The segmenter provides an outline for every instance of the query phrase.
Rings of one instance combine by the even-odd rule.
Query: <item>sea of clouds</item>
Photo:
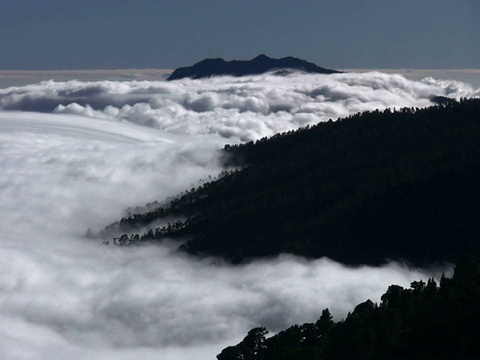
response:
[[[309,261],[286,255],[239,266],[227,265],[216,259],[195,259],[176,253],[171,244],[124,248],[108,246],[85,236],[87,229],[99,230],[122,217],[126,208],[173,196],[222,171],[218,151],[224,144],[250,140],[363,111],[391,107],[422,107],[431,105],[430,98],[439,95],[457,98],[480,95],[480,91],[462,82],[431,79],[412,81],[398,75],[364,74],[261,76],[238,78],[223,77],[202,80],[158,81],[51,81],[0,90],[0,359],[213,359],[225,346],[235,344],[254,326],[266,326],[273,333],[295,323],[314,322],[327,306],[338,320],[367,298],[377,301],[390,283],[408,286],[411,281],[436,276],[451,268],[413,269],[395,262],[381,267],[350,268],[326,259]]]
[[[243,77],[217,77],[206,80],[154,81],[104,81],[94,82],[74,81],[60,82],[48,81],[25,86],[0,89],[0,108],[6,110],[33,111],[47,113],[74,114],[97,118],[130,122],[135,124],[162,130],[175,134],[218,134],[231,142],[252,140],[328,120],[346,116],[359,112],[390,107],[425,107],[431,105],[432,96],[445,96],[455,98],[480,96],[480,89],[475,90],[469,85],[456,81],[437,80],[430,78],[420,81],[409,80],[400,75],[371,72],[327,75],[292,74],[286,77],[267,75]]]

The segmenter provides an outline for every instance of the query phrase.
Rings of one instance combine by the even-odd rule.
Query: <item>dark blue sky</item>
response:
[[[0,69],[87,69],[110,68],[172,68],[191,64],[207,57],[222,57],[226,59],[249,59],[263,52],[271,57],[294,56],[331,68],[480,68],[480,1],[476,0],[241,0],[0,0]]]

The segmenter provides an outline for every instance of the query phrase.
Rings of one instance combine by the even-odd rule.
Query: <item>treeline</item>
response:
[[[422,281],[412,282],[409,290],[392,284],[381,298],[380,305],[369,300],[359,305],[342,321],[334,322],[328,309],[323,310],[322,314],[316,322],[293,326],[267,339],[267,330],[262,327],[252,329],[241,343],[226,348],[217,356],[218,360],[374,360],[420,359],[425,360],[480,359],[480,262],[472,259],[465,259],[457,264],[452,278],[442,277],[439,287],[433,278],[426,283]]]
[[[121,220],[116,227],[133,228],[167,218],[184,219],[135,237],[134,242],[160,240],[166,237],[186,240],[180,248],[192,254],[206,254],[220,256],[233,262],[239,262],[252,258],[288,253],[314,258],[325,256],[348,264],[379,264],[388,259],[406,260],[417,265],[423,265],[442,260],[455,261],[465,253],[479,251],[480,223],[477,218],[480,208],[480,99],[470,99],[424,109],[407,108],[396,111],[391,110],[367,112],[336,121],[331,121],[247,143],[223,148],[227,155],[225,165],[235,167],[240,170],[226,172],[217,179],[187,192],[156,210],[130,216]]]

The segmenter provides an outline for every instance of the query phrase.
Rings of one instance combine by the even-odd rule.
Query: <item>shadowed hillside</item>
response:
[[[291,253],[311,258],[328,257],[347,264],[380,264],[389,259],[404,260],[421,266],[439,261],[456,261],[462,254],[479,251],[480,223],[478,219],[480,208],[480,100],[465,100],[421,110],[407,108],[394,112],[387,110],[359,114],[334,122],[329,122],[245,144],[225,147],[226,164],[240,170],[226,172],[216,180],[189,191],[163,206],[150,211],[132,215],[109,227],[105,231],[130,231],[158,220],[176,218],[182,219],[137,235],[122,236],[115,241],[122,244],[171,238],[182,240],[181,250],[197,255],[215,255],[236,263],[252,258]]]

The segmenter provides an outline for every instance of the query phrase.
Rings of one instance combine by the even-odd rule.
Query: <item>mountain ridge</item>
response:
[[[325,256],[344,263],[355,265],[363,264],[378,265],[390,260],[406,261],[420,266],[446,261],[453,262],[466,253],[480,253],[480,245],[476,240],[480,232],[480,224],[474,215],[480,212],[480,144],[477,140],[480,136],[480,99],[474,99],[423,109],[409,109],[377,111],[355,115],[335,122],[328,122],[244,144],[225,147],[226,165],[240,170],[226,172],[216,180],[186,192],[166,205],[145,213],[131,215],[106,228],[106,234],[146,226],[160,219],[173,218],[182,219],[161,228],[152,229],[144,234],[124,235],[114,242],[121,244],[138,243],[145,241],[158,241],[166,238],[186,240],[179,249],[195,255],[214,255],[235,263],[257,258],[287,253],[313,258]]]
[[[289,56],[278,59],[271,58],[263,54],[261,54],[250,60],[237,60],[227,61],[221,58],[208,58],[200,61],[191,66],[181,67],[175,70],[167,79],[168,81],[186,78],[198,79],[215,76],[238,76],[255,75],[273,71],[277,71],[277,74],[283,74],[283,72],[288,70],[299,71],[310,73],[328,74],[339,73],[339,71],[323,68],[313,63],[308,62],[305,60]]]

